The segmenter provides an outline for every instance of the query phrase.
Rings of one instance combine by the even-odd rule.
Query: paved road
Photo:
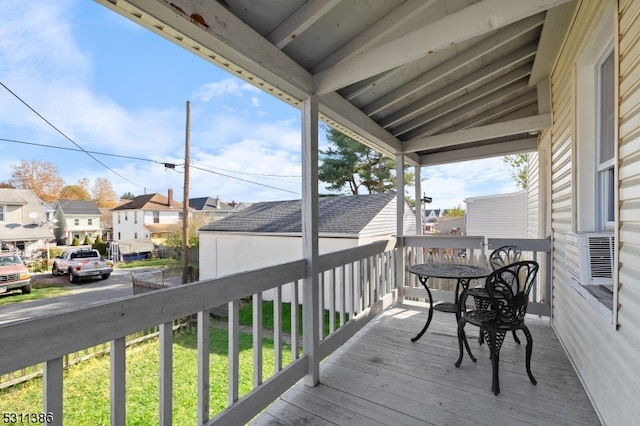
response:
[[[108,280],[88,280],[75,284],[69,283],[68,277],[52,277],[50,273],[34,276],[31,280],[41,282],[48,281],[64,283],[65,288],[70,289],[72,294],[51,298],[5,305],[0,306],[0,324],[74,310],[83,307],[133,295],[133,288],[131,276],[132,270],[121,271],[115,270]]]

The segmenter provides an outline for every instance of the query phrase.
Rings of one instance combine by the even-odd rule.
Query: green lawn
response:
[[[20,290],[11,291],[7,293],[0,294],[0,305],[4,305],[16,303],[60,296],[67,294],[70,291],[60,286],[51,285],[53,286],[44,286],[32,287],[32,292],[29,294],[22,294]]]
[[[64,374],[64,425],[109,425],[109,357],[100,356],[69,368]],[[126,399],[127,425],[143,425],[158,424],[158,386],[159,354],[157,338],[127,349],[127,394]],[[174,341],[174,369],[173,416],[174,424],[196,424],[197,382],[197,348],[196,329],[177,335]],[[227,406],[228,372],[227,349],[227,330],[212,327],[210,349],[210,403],[213,415]],[[38,412],[42,410],[42,379],[36,379],[9,392],[0,392],[0,407],[7,411],[20,412]],[[252,387],[253,362],[251,334],[240,333],[240,394],[245,395]],[[274,373],[274,348],[272,339],[263,339],[263,364],[265,380]],[[290,351],[288,347],[283,355],[285,364],[290,361]]]

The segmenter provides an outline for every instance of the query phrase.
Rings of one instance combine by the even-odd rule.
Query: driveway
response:
[[[121,298],[133,296],[133,289],[131,273],[140,271],[125,270],[121,271],[117,270],[112,273],[110,278],[106,280],[89,280],[74,284],[70,283],[67,276],[53,277],[50,273],[40,274],[35,274],[32,279],[35,282],[63,283],[65,288],[70,290],[72,294],[51,298],[5,305],[0,306],[0,324],[75,310],[79,308],[101,303]]]

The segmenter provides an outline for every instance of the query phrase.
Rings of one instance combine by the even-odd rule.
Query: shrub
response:
[[[79,246],[80,244],[80,242],[78,238],[76,237],[74,237],[72,241],[72,246]]]
[[[93,243],[93,241],[89,235],[86,235],[84,239],[83,245],[92,245]]]
[[[92,244],[92,248],[98,250],[99,252],[102,256],[106,256],[108,254],[107,251],[107,244],[101,241],[99,243],[97,238],[95,243]]]

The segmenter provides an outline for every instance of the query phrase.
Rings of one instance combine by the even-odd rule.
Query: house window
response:
[[[616,52],[614,47],[615,21],[614,8],[610,6],[602,19],[593,26],[592,36],[576,63],[576,92],[575,97],[576,119],[575,158],[576,185],[574,189],[576,216],[575,231],[586,233],[615,230],[617,209],[616,205],[617,187],[616,168],[617,124],[616,110],[617,88],[616,67]],[[615,251],[605,258],[601,253],[596,253],[598,265],[612,265],[608,279],[590,279],[590,276],[577,278],[570,278],[573,288],[594,307],[596,312],[613,324],[615,312],[615,257]],[[585,250],[586,259],[579,259],[578,262],[591,263],[592,254]]]
[[[77,218],[75,219],[74,220],[74,224],[75,226],[79,226],[79,219]]]
[[[181,211],[179,212],[178,213],[178,217],[181,222],[183,219],[183,212]]]
[[[2,205],[1,207],[0,205],[0,222],[4,222],[5,221],[5,217],[6,213],[5,214],[6,206]]]
[[[128,221],[128,212],[125,212],[124,215],[124,220],[127,221]]]
[[[615,97],[615,80],[614,53],[612,48],[598,67],[598,110],[596,122],[599,126],[596,154],[596,215],[596,229],[601,230],[613,230],[615,222],[615,121],[614,113]]]
[[[117,217],[117,223],[120,224],[121,222],[121,217],[120,212],[118,212]]]
[[[122,239],[121,238],[121,234],[122,233],[118,232],[118,240]]]
[[[154,211],[153,214],[153,223],[158,224],[156,223],[160,223],[159,211]]]
[[[137,213],[139,212],[135,211],[134,214],[134,223],[137,224],[138,222],[138,215]]]
[[[136,231],[134,234],[134,239],[138,239],[138,234]]]
[[[88,225],[92,226],[93,224],[92,218],[88,218]]]

